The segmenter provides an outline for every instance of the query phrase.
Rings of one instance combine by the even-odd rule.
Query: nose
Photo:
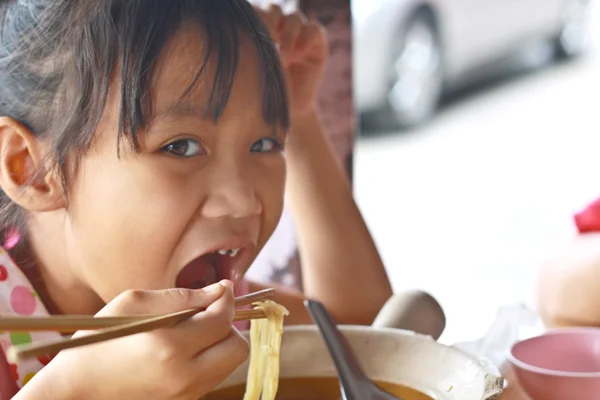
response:
[[[262,213],[262,205],[258,196],[252,180],[244,173],[243,169],[229,162],[229,165],[216,166],[210,175],[211,179],[208,193],[202,208],[202,215],[208,218],[215,218],[226,217],[241,218],[259,215]]]

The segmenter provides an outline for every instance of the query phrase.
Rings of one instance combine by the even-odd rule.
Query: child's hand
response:
[[[290,99],[290,111],[293,119],[303,115],[307,112],[313,111],[328,55],[327,36],[324,28],[316,21],[308,20],[300,11],[289,15],[284,15],[280,7],[272,4],[268,9],[256,9],[279,47],[282,63],[287,80]]]
[[[247,359],[249,350],[247,341],[232,326],[234,314],[234,299],[232,287],[216,284],[201,290],[176,289],[160,291],[142,291],[128,292],[118,297],[104,308],[97,316],[109,316],[168,313],[198,307],[207,307],[206,311],[173,327],[140,334],[61,352],[43,371],[60,380],[69,388],[69,398],[94,399],[160,399],[197,400],[226,378],[240,364]]]

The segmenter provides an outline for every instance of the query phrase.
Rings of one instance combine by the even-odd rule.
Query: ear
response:
[[[0,117],[0,187],[8,197],[27,211],[37,212],[50,211],[65,207],[64,195],[58,171],[48,171],[44,162],[45,151],[47,147],[26,127],[14,119],[7,117]]]

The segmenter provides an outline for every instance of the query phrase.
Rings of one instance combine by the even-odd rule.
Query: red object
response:
[[[19,376],[17,368],[17,365],[13,364],[9,364],[9,367],[12,374],[14,380],[18,382]]]
[[[574,220],[578,230],[580,234],[595,232],[600,232],[600,198],[593,202],[584,209],[574,215]]]
[[[45,366],[55,357],[51,355],[44,355],[46,356],[41,356],[37,357],[38,361],[44,366]]]
[[[0,265],[0,281],[5,281],[7,279],[8,275],[7,269],[2,265]]]

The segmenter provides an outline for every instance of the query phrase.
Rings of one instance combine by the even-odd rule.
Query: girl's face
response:
[[[214,65],[209,61],[206,72],[208,86],[201,81],[188,96],[182,97],[198,70],[198,60],[204,59],[203,46],[196,29],[186,28],[176,35],[167,47],[157,69],[152,94],[152,121],[140,137],[141,151],[137,154],[128,150],[129,144],[123,141],[120,157],[116,152],[119,100],[119,87],[112,90],[92,148],[82,161],[71,186],[65,224],[68,272],[106,302],[127,289],[156,289],[174,287],[198,287],[226,278],[236,280],[242,276],[276,227],[282,211],[285,177],[285,166],[282,147],[286,132],[268,125],[263,118],[262,93],[254,49],[248,44],[242,45],[239,67],[225,112],[217,125],[202,116],[211,87]]]

